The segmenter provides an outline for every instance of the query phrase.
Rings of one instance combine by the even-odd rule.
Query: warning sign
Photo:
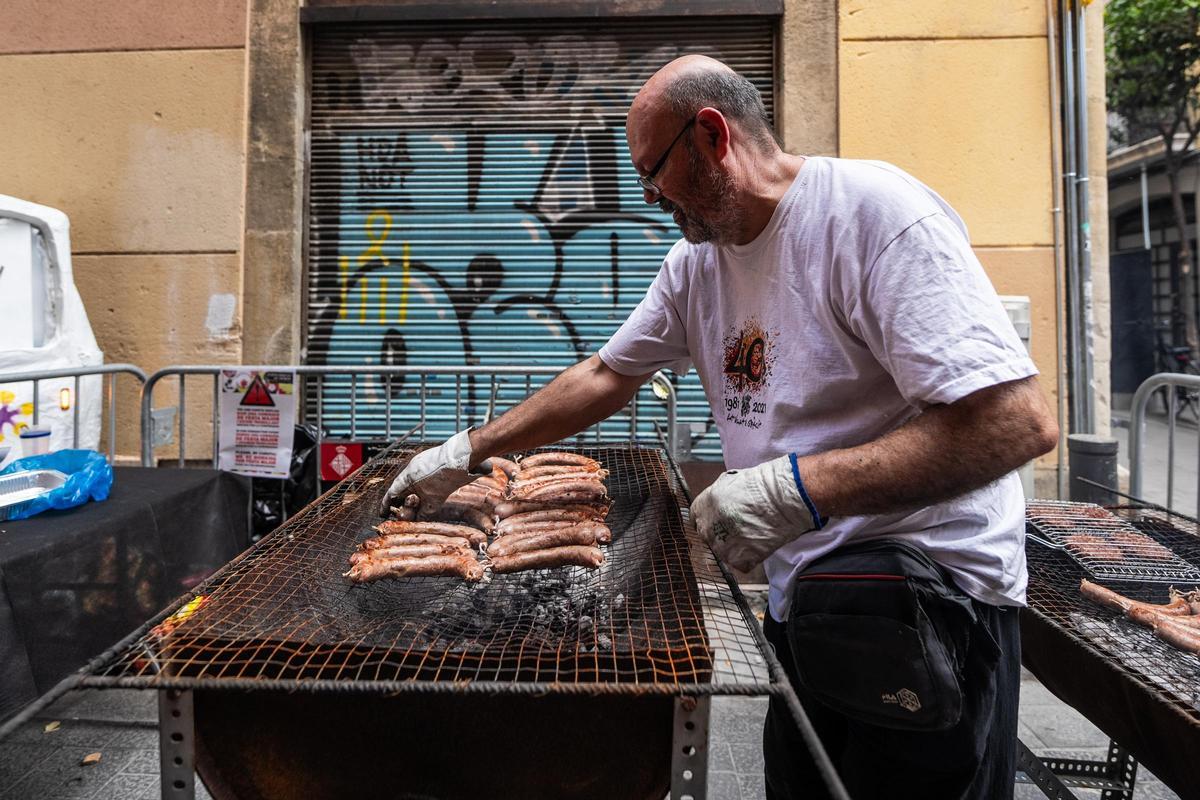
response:
[[[222,371],[220,377],[220,469],[251,476],[283,478],[289,474],[295,410],[294,373],[235,369]]]

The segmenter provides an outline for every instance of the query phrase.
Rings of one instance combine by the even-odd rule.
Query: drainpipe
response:
[[[1052,226],[1054,269],[1054,311],[1056,346],[1056,414],[1060,435],[1057,451],[1057,497],[1066,497],[1069,492],[1066,445],[1068,395],[1067,386],[1067,357],[1065,323],[1063,310],[1065,282],[1062,235],[1063,215],[1063,200],[1062,127],[1060,81],[1058,66],[1057,33],[1057,14],[1054,0],[1046,0],[1048,60],[1050,96],[1052,188],[1053,199]]]
[[[1065,123],[1063,193],[1066,200],[1064,232],[1067,245],[1067,341],[1070,390],[1070,433],[1093,433],[1095,426],[1094,390],[1092,373],[1090,235],[1087,213],[1087,155],[1086,78],[1082,29],[1083,9],[1071,0],[1059,0],[1058,9],[1062,27],[1061,57],[1063,81],[1062,113]]]
[[[1141,203],[1144,250],[1150,250],[1152,246],[1151,241],[1149,218],[1148,180],[1146,162],[1142,161],[1140,172]]]

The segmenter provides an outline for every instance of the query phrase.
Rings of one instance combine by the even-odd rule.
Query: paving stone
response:
[[[1060,707],[1064,704],[1028,672],[1024,672],[1020,689],[1020,708],[1022,712],[1029,709],[1044,707]],[[1025,675],[1030,676],[1025,679]]]
[[[1023,720],[1018,720],[1018,736],[1019,740],[1025,743],[1028,748],[1036,752],[1046,748],[1046,745],[1037,734],[1036,730]]]
[[[151,749],[139,749],[134,751],[130,760],[124,768],[123,773],[158,776],[160,771],[160,758],[157,746]]]
[[[158,775],[142,775],[122,773],[116,776],[93,796],[90,800],[158,800],[161,796],[161,787]]]
[[[156,725],[151,725],[147,723],[125,723],[117,725],[110,726],[110,732],[106,742],[106,747],[112,748],[143,749],[153,748],[156,753],[159,743],[159,733]]]
[[[7,741],[0,747],[0,797],[10,797],[9,790],[46,759],[54,752],[54,748],[34,743]]]
[[[764,777],[761,771],[755,774],[746,774],[738,773],[738,780],[740,788],[742,800],[765,800],[765,788]]]
[[[741,774],[762,774],[764,767],[763,752],[761,743],[754,744],[731,744],[730,747],[733,759],[735,771]]]
[[[42,714],[54,713],[58,708],[58,704],[67,701],[74,694],[82,695],[81,699],[73,700],[65,710],[67,715],[73,718],[119,722],[140,722],[157,723],[157,693],[153,691],[129,690],[86,690],[70,693]]]
[[[1073,709],[1064,704],[1055,709],[1047,708],[1024,715],[1023,720],[1048,748],[1090,748],[1094,747],[1107,748],[1110,738]]]
[[[740,785],[736,773],[723,771],[717,772],[710,771],[708,779],[708,794],[709,800],[741,800]]]
[[[90,797],[120,772],[129,756],[127,752],[102,753],[101,762],[87,766],[80,764],[84,757],[95,750],[85,747],[61,747],[41,763],[11,790],[13,800],[39,800],[49,798],[68,800]]]
[[[732,754],[728,743],[722,741],[713,743],[710,737],[709,760],[708,769],[711,771],[727,771],[731,772],[736,771]]]

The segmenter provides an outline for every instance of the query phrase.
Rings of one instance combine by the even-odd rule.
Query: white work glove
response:
[[[449,495],[459,488],[481,476],[491,473],[490,461],[485,460],[469,472],[468,465],[472,454],[468,429],[456,434],[439,446],[424,451],[414,456],[393,482],[385,495],[381,508],[381,516],[388,516],[392,506],[400,507],[409,495],[416,495],[421,500],[416,512],[420,516],[427,516],[436,513]]]
[[[691,504],[691,513],[698,531],[719,558],[741,571],[747,571],[764,560],[780,547],[808,532],[822,527],[826,520],[822,519],[803,488],[796,463],[796,457],[793,453],[747,469],[726,471]]]

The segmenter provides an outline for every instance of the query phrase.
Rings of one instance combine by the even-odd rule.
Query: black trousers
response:
[[[859,800],[874,798],[918,798],[926,800],[1009,800],[1013,797],[1020,681],[1020,644],[1017,608],[992,606],[973,600],[978,624],[984,626],[1000,649],[994,665],[968,665],[959,682],[963,693],[962,716],[950,729],[929,732],[898,729],[867,723],[836,712],[805,689],[790,648],[786,625],[766,616],[764,630],[852,799]],[[764,729],[766,794],[769,800],[811,800],[830,796],[784,703],[772,696]],[[884,647],[878,653],[879,663],[888,664],[889,654]]]

